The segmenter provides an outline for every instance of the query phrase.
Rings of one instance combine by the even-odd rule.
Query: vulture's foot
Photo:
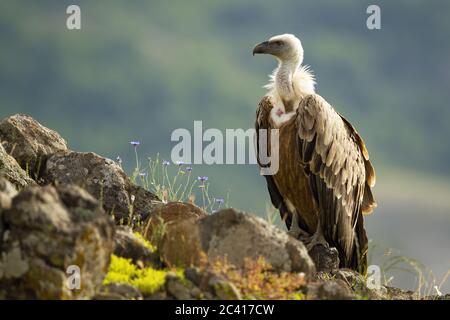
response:
[[[325,248],[329,248],[329,244],[324,237],[322,231],[320,227],[319,226],[317,230],[314,234],[314,235],[305,241],[307,250],[309,251],[315,247],[315,246],[320,245],[324,246]]]
[[[294,212],[294,214],[292,216],[292,221],[289,229],[287,233],[291,236],[295,238],[295,239],[299,239],[303,241],[303,239],[312,237],[310,235],[310,234],[300,228],[298,222],[298,217],[296,212]]]
[[[298,225],[294,226],[291,225],[291,227],[287,233],[296,239],[303,241],[306,239],[311,238],[310,234],[300,228]]]

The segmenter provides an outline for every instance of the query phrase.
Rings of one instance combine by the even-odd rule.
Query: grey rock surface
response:
[[[97,201],[85,191],[74,185],[57,186],[29,187],[23,190],[13,199],[11,208],[4,210],[1,217],[5,226],[0,243],[0,297],[14,299],[68,299],[87,298],[93,296],[107,271],[114,246],[113,238],[114,226],[112,219],[105,213]],[[70,277],[79,270],[80,280],[78,289],[76,277]]]
[[[201,260],[199,252],[204,252],[209,259],[226,256],[229,262],[238,267],[243,267],[246,258],[255,259],[262,256],[276,271],[297,272],[304,272],[306,277],[312,276],[315,271],[315,267],[304,245],[277,228],[269,224],[264,220],[253,215],[240,212],[233,209],[226,209],[200,219],[183,219],[169,227],[168,235],[164,240],[162,251],[163,259],[170,264],[195,265]]]
[[[67,150],[67,142],[55,131],[45,127],[31,117],[26,115],[18,114],[3,119],[0,123],[0,140],[3,144],[7,153],[14,157],[22,168],[28,171],[31,176],[38,177],[39,173],[43,168],[46,158],[50,155],[58,151]]]
[[[2,144],[0,144],[0,176],[2,176],[15,186],[17,188],[21,189],[29,185],[36,185],[35,181],[28,176],[25,170],[23,170],[14,158],[7,153]]]
[[[130,219],[138,220],[142,220],[146,218],[152,210],[155,203],[159,203],[158,198],[150,192],[140,187],[133,185],[129,178],[118,164],[116,164],[113,160],[102,157],[92,152],[86,153],[70,151],[66,151],[56,153],[48,158],[42,177],[45,184],[75,184],[83,188],[102,203],[104,210],[115,218],[118,223],[128,223]]]

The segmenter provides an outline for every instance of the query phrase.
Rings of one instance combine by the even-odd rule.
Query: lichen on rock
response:
[[[53,154],[48,158],[42,177],[44,184],[75,184],[83,188],[100,201],[103,207],[108,214],[113,215],[118,223],[127,224],[134,218],[139,217],[139,220],[144,220],[149,214],[152,209],[155,202],[159,202],[156,196],[140,187],[134,185],[119,165],[112,160],[100,156],[91,152],[87,153],[70,151],[63,151]]]
[[[211,259],[218,257],[226,256],[231,263],[239,267],[244,266],[246,257],[256,259],[262,256],[276,270],[290,272],[304,272],[307,277],[311,277],[315,271],[314,265],[303,244],[262,219],[250,214],[246,214],[232,209],[226,209],[200,219],[182,219],[168,226],[167,235],[164,239],[161,249],[163,258],[166,263],[177,265],[195,265],[200,263],[202,251]]]
[[[63,150],[67,150],[67,142],[55,131],[45,127],[31,117],[23,114],[17,114],[4,119],[0,123],[0,140],[4,145],[6,152],[16,159],[19,164],[23,169],[28,171],[34,178],[38,178],[39,174],[42,169],[47,157],[55,152]]]
[[[13,299],[72,299],[92,296],[106,273],[113,248],[113,223],[94,198],[81,188],[71,185],[54,187],[50,186],[44,187],[35,186],[26,188],[13,198],[11,208],[2,211],[1,218],[5,226],[0,243],[1,260],[0,265],[0,296]],[[69,275],[67,271],[70,266],[76,266],[80,269],[81,284],[80,288],[72,289],[67,285]],[[14,286],[14,290],[9,289]]]
[[[13,184],[16,188],[21,189],[29,185],[36,185],[35,181],[29,177],[25,170],[22,169],[15,159],[6,152],[2,144],[0,143],[0,176],[4,177],[8,181]],[[1,142],[1,136],[0,141]]]

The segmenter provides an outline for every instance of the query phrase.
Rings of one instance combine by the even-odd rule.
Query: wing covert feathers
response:
[[[301,100],[297,113],[298,149],[304,166],[310,177],[310,186],[320,211],[320,221],[325,237],[331,246],[336,246],[340,254],[341,266],[361,270],[366,268],[367,237],[363,225],[362,213],[366,213],[374,207],[375,202],[369,188],[375,184],[375,172],[369,160],[369,155],[362,139],[348,121],[344,119],[319,95],[314,94],[307,96]]]

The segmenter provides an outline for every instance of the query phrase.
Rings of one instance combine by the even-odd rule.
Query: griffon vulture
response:
[[[260,101],[256,115],[256,133],[261,129],[268,129],[267,148],[270,154],[270,129],[279,129],[279,168],[277,174],[265,176],[272,203],[279,211],[288,228],[291,235],[303,241],[309,250],[318,244],[337,248],[340,260],[340,267],[347,267],[365,274],[367,267],[367,255],[368,241],[364,227],[363,214],[370,214],[376,206],[371,190],[375,183],[375,172],[369,160],[368,152],[362,139],[353,126],[319,95],[315,93],[315,79],[307,66],[302,66],[303,58],[303,50],[300,40],[291,34],[277,35],[256,45],[253,50],[253,54],[270,54],[277,58],[278,66],[271,76],[271,81],[266,87],[269,91]],[[259,155],[260,141],[257,133],[256,147]],[[263,166],[258,155],[258,165]]]

